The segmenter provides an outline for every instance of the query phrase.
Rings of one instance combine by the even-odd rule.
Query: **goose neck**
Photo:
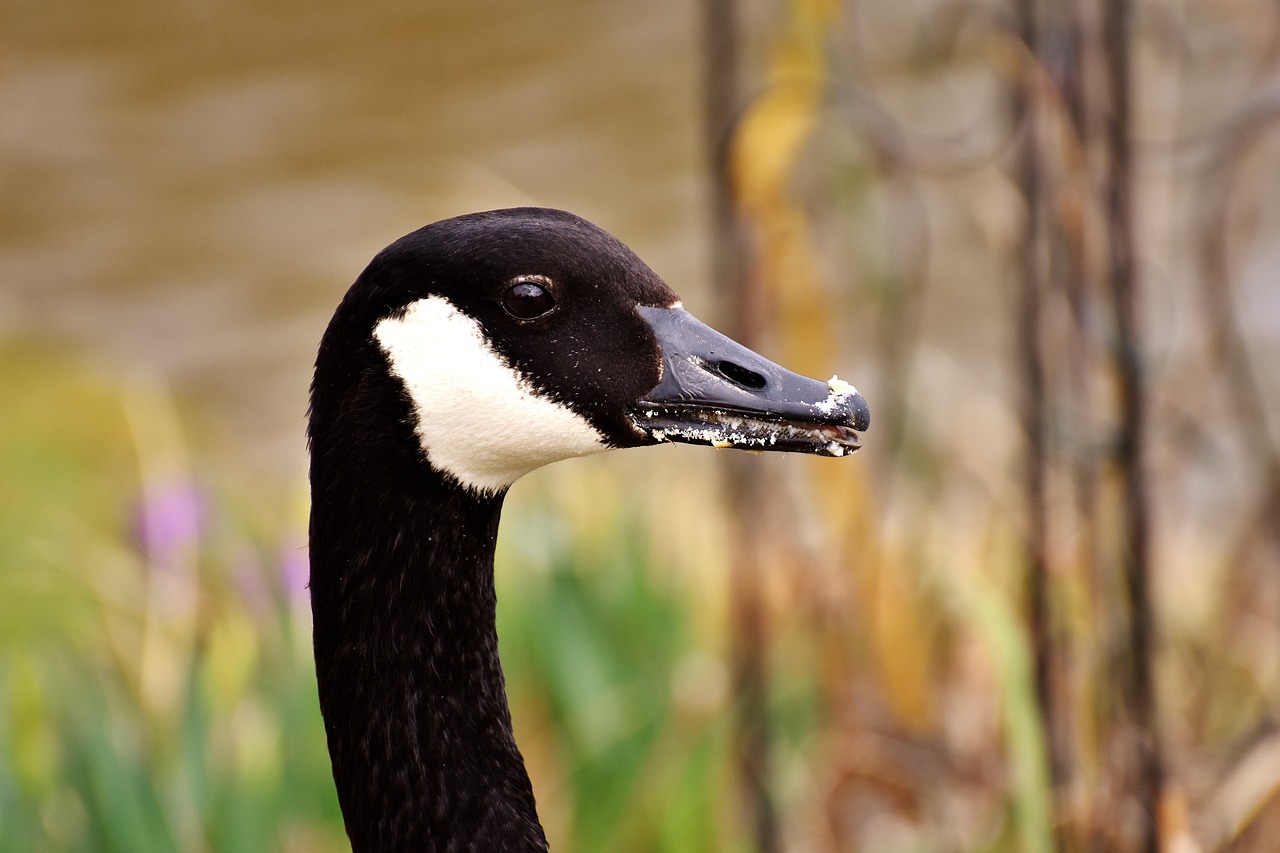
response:
[[[396,489],[382,479],[377,486],[329,491],[349,498],[341,503],[324,501],[325,490],[317,490],[312,517],[312,599],[318,687],[340,803],[355,850],[436,849],[544,850],[546,841],[538,824],[530,782],[514,740],[497,649],[493,557],[503,495],[481,496],[442,482],[404,483]]]

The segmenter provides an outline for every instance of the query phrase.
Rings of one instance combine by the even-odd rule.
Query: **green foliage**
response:
[[[178,851],[341,850],[347,846],[331,778],[312,670],[301,518],[288,510],[287,490],[237,495],[189,462],[175,406],[160,392],[105,382],[70,363],[14,350],[0,363],[0,397],[25,403],[0,424],[0,850]],[[673,691],[673,673],[688,659],[715,660],[693,646],[687,591],[658,580],[651,568],[643,529],[633,521],[600,518],[616,528],[601,547],[583,547],[547,518],[515,506],[500,545],[500,635],[519,736],[552,759],[531,764],[545,820],[560,831],[557,850],[721,850],[735,837],[722,800],[730,759],[722,708],[682,708]]]
[[[536,708],[550,726],[553,753],[571,803],[566,848],[575,850],[662,849],[706,850],[721,829],[715,797],[728,758],[724,736],[714,717],[676,719],[680,713],[672,689],[673,675],[684,657],[693,654],[687,593],[656,582],[642,531],[618,521],[606,553],[593,554],[561,544],[540,567],[522,562],[519,549],[503,549],[500,555],[499,626],[504,661],[518,724]],[[517,515],[508,520],[506,540],[538,528]]]
[[[298,533],[283,526],[265,541],[211,521],[223,512],[211,489],[197,489],[190,471],[165,471],[152,483],[154,446],[132,440],[126,408],[132,391],[109,385],[65,363],[14,350],[5,353],[0,395],[21,402],[0,425],[0,608],[0,850],[196,850],[341,849],[345,840],[329,774],[310,663],[305,602],[278,577],[280,544]],[[170,523],[172,541],[143,541],[144,514],[166,511],[146,504],[148,492],[173,501],[170,482],[186,482],[200,498],[203,530]],[[236,579],[253,578],[258,596],[236,588]],[[213,529],[231,541],[210,541]],[[219,555],[239,553],[238,565]]]

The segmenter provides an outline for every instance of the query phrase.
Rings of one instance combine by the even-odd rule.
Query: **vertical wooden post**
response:
[[[1133,789],[1147,816],[1141,844],[1147,853],[1158,853],[1160,846],[1159,806],[1163,769],[1155,704],[1154,647],[1154,618],[1151,587],[1150,502],[1145,473],[1146,395],[1142,365],[1139,319],[1140,304],[1133,218],[1133,165],[1130,48],[1132,9],[1131,0],[1110,0],[1104,5],[1103,32],[1111,120],[1105,137],[1110,165],[1105,199],[1110,243],[1110,284],[1116,328],[1114,361],[1119,385],[1121,414],[1115,459],[1124,495],[1121,565],[1128,612],[1129,661],[1125,688],[1132,729],[1136,764]]]
[[[737,752],[739,775],[752,822],[757,850],[766,853],[782,850],[779,822],[770,784],[770,733],[767,715],[768,671],[768,641],[766,617],[760,582],[761,553],[755,528],[747,519],[761,517],[765,490],[761,466],[740,453],[724,457],[727,498],[731,519],[731,669],[737,715]],[[755,280],[747,273],[743,230],[735,208],[727,167],[728,143],[740,101],[736,0],[703,0],[705,134],[711,175],[711,238],[713,285],[727,311],[722,319],[729,334],[748,346],[755,346],[758,335],[756,312],[751,309],[760,302]]]
[[[1046,440],[1047,382],[1040,345],[1043,297],[1046,287],[1045,167],[1039,144],[1039,118],[1036,96],[1039,37],[1035,0],[1019,0],[1017,7],[1019,34],[1026,48],[1026,59],[1016,91],[1015,116],[1022,140],[1016,174],[1026,205],[1026,218],[1020,246],[1017,321],[1018,360],[1021,367],[1021,418],[1027,443],[1023,466],[1023,481],[1026,512],[1026,614],[1032,639],[1036,696],[1048,735],[1046,743],[1053,742],[1050,721],[1053,717],[1051,631],[1049,627],[1047,485],[1049,461]]]

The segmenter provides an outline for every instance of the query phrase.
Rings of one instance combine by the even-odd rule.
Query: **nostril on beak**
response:
[[[722,360],[714,364],[715,372],[737,385],[753,390],[759,390],[764,388],[767,382],[764,376],[747,368],[729,361]]]

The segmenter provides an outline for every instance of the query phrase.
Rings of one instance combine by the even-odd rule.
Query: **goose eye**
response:
[[[537,282],[525,280],[515,283],[506,290],[501,299],[504,310],[514,318],[526,320],[535,318],[545,314],[555,306],[554,298],[549,290]]]

